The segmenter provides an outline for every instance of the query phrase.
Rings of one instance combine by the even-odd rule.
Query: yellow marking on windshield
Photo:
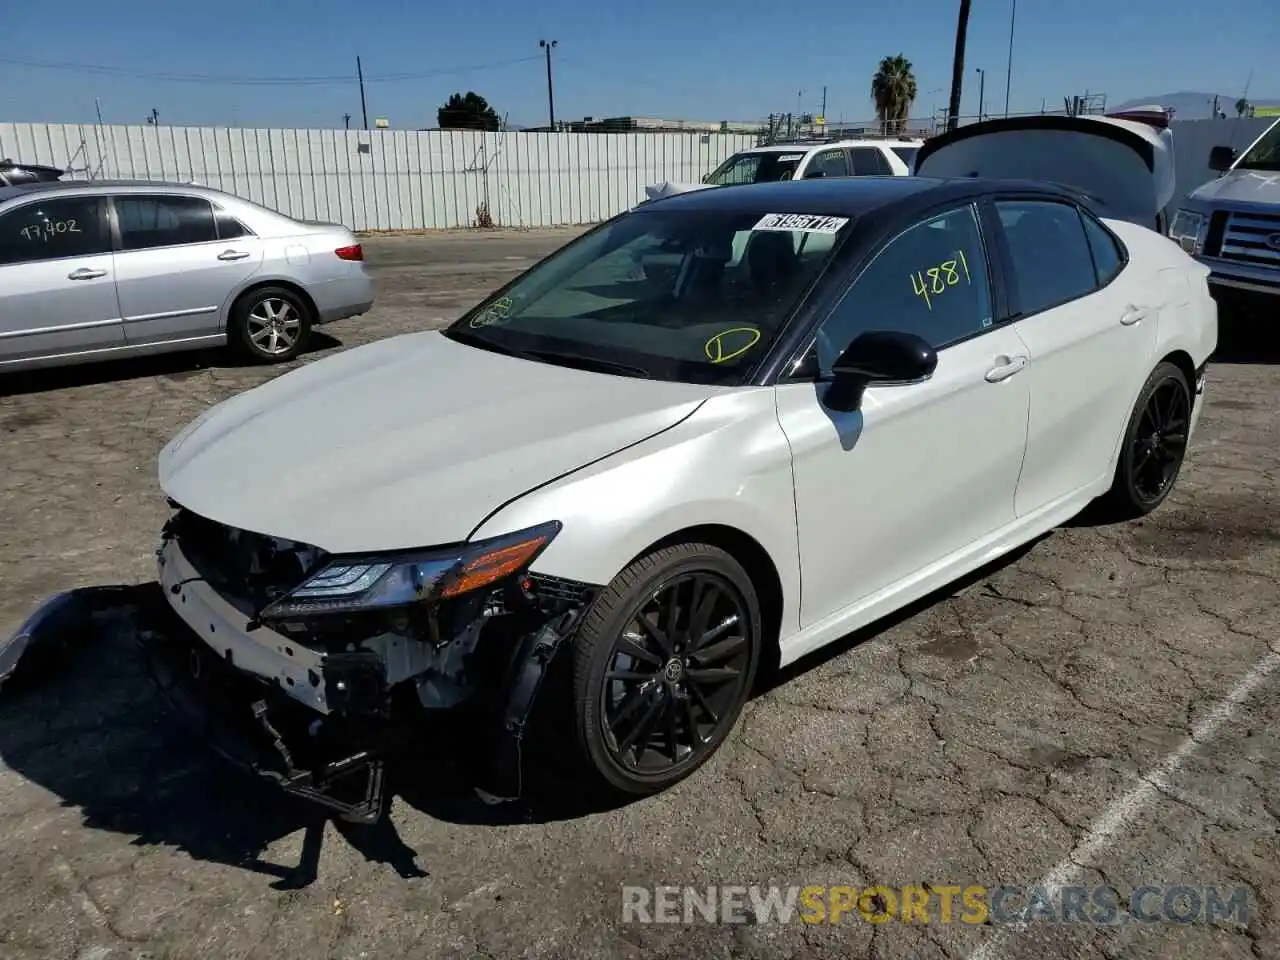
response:
[[[504,297],[497,301],[470,321],[469,326],[477,328],[500,323],[508,318],[514,301],[509,297]]]
[[[727,329],[716,334],[707,340],[704,346],[705,355],[713,363],[720,363],[737,358],[752,348],[762,337],[761,331],[757,328],[744,326]],[[726,351],[726,339],[730,345],[734,343],[733,334],[743,335],[749,339],[743,344]]]

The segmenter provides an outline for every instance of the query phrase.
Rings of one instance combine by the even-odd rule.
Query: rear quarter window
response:
[[[1089,214],[1082,214],[1086,235],[1095,266],[1099,287],[1108,284],[1117,277],[1125,265],[1125,255],[1116,238]]]

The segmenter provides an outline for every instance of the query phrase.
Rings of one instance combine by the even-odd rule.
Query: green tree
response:
[[[883,58],[873,79],[871,89],[882,134],[902,134],[905,130],[911,108],[917,96],[918,90],[911,63],[901,54]]]
[[[1242,97],[1235,102],[1235,109],[1238,117],[1243,117],[1250,108],[1250,104]]]
[[[441,129],[459,129],[497,131],[500,126],[500,120],[496,112],[483,97],[472,91],[465,94],[453,93],[437,111],[438,125]]]

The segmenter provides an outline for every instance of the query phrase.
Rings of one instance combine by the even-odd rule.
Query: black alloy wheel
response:
[[[759,658],[760,613],[749,576],[729,554],[709,544],[680,544],[645,557],[624,571],[594,604],[575,643],[575,680],[579,735],[589,764],[609,784],[630,794],[659,792],[689,775],[715,752],[734,726],[751,691]]]
[[[1180,472],[1187,450],[1193,403],[1191,388],[1183,371],[1171,362],[1161,362],[1149,377],[1134,407],[1125,436],[1112,489],[1109,495],[1113,509],[1123,518],[1136,518],[1150,513],[1168,497]]]

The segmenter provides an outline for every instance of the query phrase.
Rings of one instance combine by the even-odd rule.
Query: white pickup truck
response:
[[[1240,154],[1226,146],[1215,147],[1210,154],[1210,168],[1222,174],[1191,192],[1180,205],[1170,225],[1169,235],[1210,269],[1209,282],[1217,300],[1249,316],[1275,317],[1280,306],[1280,117]]]

